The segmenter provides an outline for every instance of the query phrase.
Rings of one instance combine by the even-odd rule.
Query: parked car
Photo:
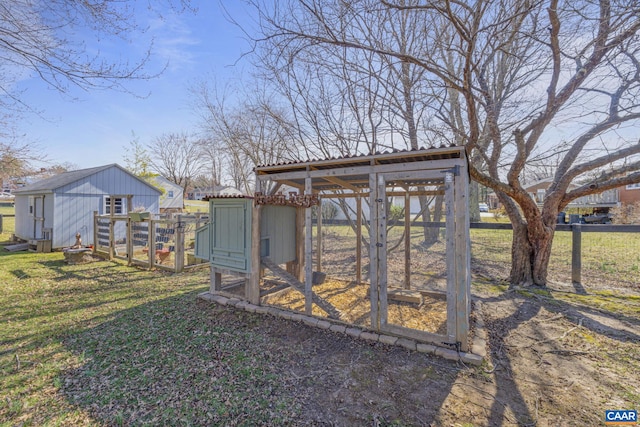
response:
[[[489,206],[485,203],[479,203],[479,211],[482,212],[489,212]]]

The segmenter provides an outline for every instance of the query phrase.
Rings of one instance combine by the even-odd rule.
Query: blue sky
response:
[[[197,13],[168,14],[163,22],[146,16],[150,36],[154,37],[154,57],[155,71],[161,64],[168,63],[168,67],[161,76],[151,80],[128,82],[127,87],[133,93],[146,96],[142,98],[121,91],[101,90],[88,92],[75,88],[67,95],[62,95],[35,77],[22,80],[17,87],[24,92],[21,98],[42,114],[26,114],[16,124],[23,140],[35,142],[51,164],[71,163],[81,168],[117,163],[124,165],[125,147],[129,147],[133,132],[144,145],[163,133],[197,130],[197,118],[191,107],[188,88],[193,82],[214,76],[219,85],[242,76],[249,64],[240,57],[251,48],[241,30],[226,20],[217,1],[196,0],[191,3],[198,8]],[[148,45],[148,40],[142,39],[130,44],[122,41],[101,44],[100,48],[104,53],[137,60]],[[234,18],[250,23],[243,2],[225,1],[225,7]]]

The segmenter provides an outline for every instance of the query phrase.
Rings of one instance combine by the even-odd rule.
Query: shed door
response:
[[[36,239],[43,239],[44,217],[44,196],[37,196],[39,197],[34,197],[33,214],[34,225],[33,229],[34,233],[33,238]]]
[[[250,272],[250,237],[251,233],[250,218],[251,200],[241,200],[236,201],[226,200],[212,203],[211,211],[212,215],[211,222],[212,229],[211,260],[213,266],[221,268],[227,268],[233,271],[244,272]]]

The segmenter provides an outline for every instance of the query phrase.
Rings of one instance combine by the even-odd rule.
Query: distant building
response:
[[[182,186],[179,185],[161,176],[157,176],[150,179],[150,180],[156,187],[162,191],[162,195],[160,197],[160,213],[173,212],[179,212],[183,210],[184,206],[184,192]]]
[[[14,191],[15,199],[15,234],[17,238],[28,241],[35,240],[51,240],[51,248],[61,248],[72,245],[75,241],[75,234],[80,232],[84,245],[93,244],[93,213],[103,214],[125,215],[136,207],[152,213],[159,213],[159,205],[160,191],[150,184],[132,174],[117,164],[103,166],[62,173],[27,185]]]
[[[187,194],[189,200],[202,200],[207,197],[214,196],[221,196],[240,195],[244,194],[240,191],[233,187],[227,186],[211,186],[207,187],[201,187],[195,188]]]

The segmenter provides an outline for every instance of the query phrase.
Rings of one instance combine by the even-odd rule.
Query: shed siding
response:
[[[84,244],[93,244],[93,212],[96,211],[100,214],[105,214],[104,203],[104,198],[109,195],[133,195],[131,209],[142,207],[146,211],[153,213],[158,213],[158,193],[144,183],[126,173],[114,166],[103,171],[61,187],[56,190],[55,205],[56,214],[53,228],[52,247],[57,248],[72,245],[75,241],[75,234],[80,232]]]
[[[72,245],[75,241],[75,234],[79,232],[82,236],[83,244],[93,244],[93,215],[94,211],[104,214],[104,198],[109,195],[133,195],[131,210],[140,207],[147,211],[155,214],[159,213],[159,191],[114,165],[108,168],[86,177],[54,189],[44,195],[45,222],[42,227],[51,229],[52,248],[60,248]],[[22,239],[32,239],[34,235],[33,215],[29,215],[29,198],[42,196],[34,192],[30,195],[26,194],[16,194],[16,236]]]

